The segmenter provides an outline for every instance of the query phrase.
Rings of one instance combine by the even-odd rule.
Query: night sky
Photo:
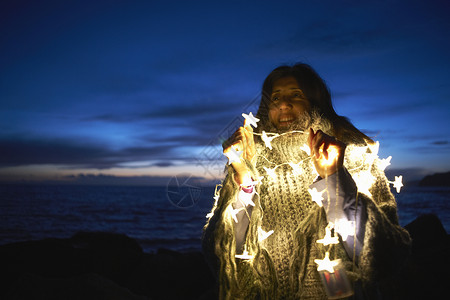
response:
[[[361,130],[380,142],[380,157],[393,156],[390,170],[409,179],[416,179],[428,174],[450,170],[450,53],[450,6],[447,1],[346,1],[342,0],[318,1],[221,1],[31,1],[7,0],[0,3],[0,180],[80,180],[99,179],[99,174],[118,176],[161,176],[160,180],[144,177],[155,182],[182,173],[211,178],[220,176],[226,158],[221,156],[221,139],[241,118],[241,113],[255,112],[263,80],[271,70],[280,65],[304,62],[311,64],[329,85],[337,113],[346,116]]]

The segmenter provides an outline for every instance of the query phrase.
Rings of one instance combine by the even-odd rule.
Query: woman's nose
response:
[[[285,97],[281,98],[281,100],[279,104],[279,108],[280,110],[287,109],[291,109],[293,107],[291,102],[289,98]]]

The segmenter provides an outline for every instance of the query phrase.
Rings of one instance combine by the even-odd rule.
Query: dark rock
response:
[[[419,183],[420,186],[443,186],[450,187],[450,172],[445,172],[447,173],[438,173],[424,177]]]
[[[409,233],[413,241],[413,246],[416,251],[423,248],[441,246],[448,242],[448,235],[446,231],[438,217],[434,214],[423,214],[409,224],[404,227]]]
[[[130,285],[132,289],[140,294],[151,296],[154,299],[199,299],[206,294],[211,293],[215,284],[215,280],[208,267],[201,253],[180,253],[173,251],[164,249],[160,249],[156,254],[146,256],[139,268],[130,278]]]
[[[91,273],[68,278],[47,278],[32,274],[24,274],[9,290],[4,299],[23,299],[70,300],[79,300],[77,299],[92,300],[104,299],[113,300],[144,300],[149,299],[148,297],[135,295],[126,288],[122,287],[113,281],[105,278],[97,274]]]
[[[22,242],[0,246],[1,285],[0,290],[0,299],[215,299],[210,296],[215,295],[214,284],[214,279],[207,266],[201,253],[180,253],[168,250],[160,250],[155,254],[145,254],[136,241],[124,235],[105,233],[92,233],[83,232],[75,235],[69,239],[47,239],[39,241]]]
[[[407,276],[409,291],[410,292],[409,299],[439,299],[447,294],[446,286],[449,278],[448,273],[450,266],[450,238],[437,216],[432,214],[427,214],[419,217],[404,228],[408,230],[412,239],[412,257]]]
[[[11,244],[0,246],[1,285],[0,290],[0,299],[70,299],[124,299],[129,300],[152,299],[195,299],[208,300],[217,298],[217,291],[214,278],[201,253],[181,253],[169,250],[161,249],[155,254],[144,253],[136,241],[124,235],[105,233],[85,233],[77,233],[71,239],[49,239]],[[446,294],[446,286],[448,279],[450,240],[439,219],[434,215],[423,215],[405,227],[409,232],[413,240],[411,261],[406,270],[401,285],[408,288],[407,299],[434,299]]]
[[[142,247],[134,240],[125,235],[114,234],[110,233],[88,232],[81,232],[74,235],[69,241],[72,247],[76,249],[77,258],[84,266],[84,270],[88,272],[92,272],[100,274],[121,284],[127,281],[128,277],[140,263],[143,257]]]

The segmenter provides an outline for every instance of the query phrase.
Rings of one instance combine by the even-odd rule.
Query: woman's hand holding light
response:
[[[240,160],[230,163],[236,172],[235,181],[239,184],[244,184],[252,181],[250,173],[244,159],[246,159],[252,162],[253,158],[255,157],[256,151],[252,127],[248,124],[246,119],[244,122],[244,126],[239,128],[231,137],[222,144],[223,148],[223,153],[228,154],[233,147],[237,152],[243,151]]]
[[[308,145],[311,150],[311,159],[312,159],[317,172],[322,178],[329,176],[337,172],[343,165],[344,156],[346,145],[340,141],[335,138],[324,133],[320,130],[314,131],[311,127],[308,138]]]

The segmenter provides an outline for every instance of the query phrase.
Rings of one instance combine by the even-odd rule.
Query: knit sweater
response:
[[[325,193],[324,208],[313,202],[308,191],[312,184],[322,185],[329,193],[340,193],[333,187],[327,187],[327,178],[314,183],[317,175],[308,154],[300,149],[306,142],[307,134],[295,133],[285,135],[272,141],[270,150],[264,143],[257,143],[257,159],[255,164],[246,163],[254,179],[265,177],[255,186],[256,192],[253,198],[254,206],[248,206],[247,211],[241,210],[237,224],[232,215],[237,202],[240,188],[234,180],[234,169],[228,166],[228,174],[223,182],[219,197],[212,210],[213,214],[204,228],[203,245],[205,256],[217,273],[220,289],[220,297],[224,299],[327,299],[314,259],[322,259],[328,251],[331,259],[341,259],[341,266],[346,269],[347,276],[353,283],[358,282],[368,296],[373,288],[397,273],[409,252],[410,241],[408,233],[398,225],[395,200],[383,171],[379,167],[379,160],[374,154],[375,150],[364,145],[352,145],[345,141],[348,145],[344,162],[345,167],[355,180],[359,191],[355,195],[364,211],[367,221],[361,226],[364,226],[359,257],[352,251],[358,239],[353,237],[351,245],[345,244],[341,238],[340,243],[331,247],[315,242],[324,237],[328,222],[335,220],[336,211],[329,207],[327,200],[329,195]],[[320,129],[330,134],[330,126],[322,120],[317,120],[312,126],[315,130]],[[251,260],[236,258],[236,254],[241,254],[244,249],[252,256]],[[266,232],[273,230],[272,234],[264,240],[257,234],[261,229]],[[236,238],[242,231],[246,232],[241,248]],[[275,168],[275,174],[269,175],[266,168]],[[362,180],[369,178],[371,184],[369,189]],[[288,162],[297,164],[299,169],[295,169]],[[340,203],[343,207],[349,203]]]

